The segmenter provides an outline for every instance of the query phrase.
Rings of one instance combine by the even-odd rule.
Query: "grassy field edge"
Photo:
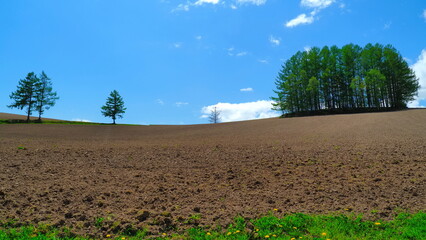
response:
[[[129,227],[118,232],[100,230],[97,235],[89,236],[79,236],[73,232],[72,228],[59,227],[45,224],[36,226],[18,224],[17,220],[6,220],[1,222],[0,231],[0,239],[33,239],[37,240],[64,239],[122,239],[189,239],[200,240],[223,239],[248,240],[253,239],[284,239],[288,240],[305,239],[319,240],[336,239],[426,239],[426,213],[422,211],[413,214],[407,213],[400,213],[391,221],[371,221],[363,219],[362,215],[357,215],[352,213],[336,215],[312,215],[297,213],[280,216],[276,213],[272,212],[262,217],[255,219],[245,219],[241,217],[236,217],[233,223],[226,228],[216,227],[194,227],[182,232],[177,229],[173,229],[160,233],[151,233],[148,226],[144,229],[136,229]]]

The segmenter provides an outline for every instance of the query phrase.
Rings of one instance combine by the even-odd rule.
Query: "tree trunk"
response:
[[[27,112],[27,117],[26,122],[29,123],[30,121],[30,105]]]

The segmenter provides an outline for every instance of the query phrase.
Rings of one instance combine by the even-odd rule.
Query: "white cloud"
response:
[[[207,4],[211,4],[215,5],[219,3],[220,0],[198,0],[195,2],[189,2],[188,0],[186,4],[180,4],[174,9],[170,12],[185,11],[189,11],[192,6],[201,6],[207,3]]]
[[[273,101],[264,100],[260,100],[255,102],[237,103],[218,103],[214,105],[203,107],[201,111],[203,115],[202,114],[201,118],[208,118],[209,115],[214,108],[215,107],[220,111],[221,121],[224,122],[240,121],[245,120],[259,119],[266,118],[277,117],[280,115],[277,111],[271,110]]]
[[[177,107],[179,107],[184,106],[190,104],[186,102],[177,102],[175,103]]]
[[[301,0],[301,6],[309,8],[310,8],[314,9],[311,11],[309,17],[308,15],[304,13],[299,15],[295,18],[289,21],[285,24],[286,27],[290,27],[290,28],[303,24],[309,24],[313,23],[315,19],[314,18],[316,14],[317,14],[323,9],[328,7],[336,1],[334,0]],[[344,7],[344,4],[339,7]]]
[[[184,4],[180,4],[170,12],[186,11],[190,11],[191,7],[195,7],[202,6],[207,4],[216,5],[220,5],[225,6],[225,5],[225,1],[218,0],[196,0],[191,1],[187,0],[188,1]],[[258,6],[263,5],[268,1],[266,0],[234,0],[229,5],[226,4],[228,6],[232,9],[234,9],[234,10],[238,8],[237,5],[247,5],[249,4]],[[226,1],[226,2],[230,2],[232,1]]]
[[[304,49],[304,51],[309,52],[311,49],[311,47],[309,46],[305,46]]]
[[[190,9],[190,4],[179,4],[176,8],[172,10],[172,12],[181,11],[189,11]]]
[[[249,92],[254,91],[253,88],[249,87],[250,88],[243,88],[239,90],[242,92]]]
[[[279,38],[277,38],[272,35],[271,35],[269,39],[269,40],[273,45],[278,46],[280,45],[281,39]]]
[[[329,6],[336,1],[334,0],[301,0],[301,5],[305,7],[314,8],[325,8]]]
[[[179,42],[175,43],[173,43],[173,47],[177,48],[181,48],[183,44]]]
[[[423,12],[423,17],[426,21],[426,8]]]
[[[234,49],[235,51],[234,47],[231,47],[227,49],[229,57],[230,56],[234,56],[235,54],[234,53]]]
[[[205,3],[214,4],[218,4],[219,2],[219,0],[199,0],[195,2],[194,5],[201,5]]]
[[[420,105],[420,101],[425,101],[426,99],[426,49],[423,49],[416,63],[414,63],[411,67],[414,71],[416,75],[419,79],[420,88],[418,92],[418,97],[412,102],[407,105],[410,107],[425,107]]]
[[[200,35],[199,35],[194,38],[197,40],[202,40],[202,36]]]
[[[248,52],[244,51],[242,52],[240,52],[235,55],[238,57],[244,56],[248,54]]]
[[[390,28],[392,24],[392,22],[388,22],[384,24],[384,30],[390,29]]]
[[[235,48],[233,47],[231,47],[227,49],[228,54],[229,56],[233,56],[240,57],[245,56],[249,53],[246,51],[235,52]]]
[[[293,19],[289,21],[285,24],[285,26],[291,28],[297,26],[301,24],[309,24],[313,23],[314,19],[315,18],[311,15],[312,16],[308,16],[305,14],[300,14],[300,15]]]
[[[91,121],[86,119],[74,118],[70,121],[83,122],[93,122]]]
[[[237,3],[240,4],[253,4],[258,6],[261,5],[265,4],[267,0],[237,0]]]
[[[268,60],[264,59],[261,59],[257,61],[264,64],[268,64],[269,63]]]

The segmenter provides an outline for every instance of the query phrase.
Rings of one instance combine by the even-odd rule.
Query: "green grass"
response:
[[[333,239],[337,240],[342,239],[348,240],[353,239],[404,239],[417,240],[426,239],[426,213],[419,212],[415,214],[401,213],[390,221],[376,221],[376,222],[364,220],[361,216],[349,215],[317,215],[295,214],[286,215],[279,217],[272,214],[252,220],[247,220],[241,217],[236,217],[235,222],[225,229],[218,227],[213,229],[193,228],[187,230],[185,234],[181,235],[174,233],[165,233],[158,236],[149,236],[146,230],[140,230],[131,234],[113,234],[105,232],[103,236],[98,238],[107,239],[185,239],[202,240],[225,239],[237,240],[256,239],[269,239],[292,240],[303,239],[320,240]],[[9,221],[0,227],[0,239],[34,239],[38,240],[69,239],[93,239],[93,238],[82,236],[76,236],[71,230],[64,228],[59,229],[48,225],[38,226],[14,227],[14,224]]]

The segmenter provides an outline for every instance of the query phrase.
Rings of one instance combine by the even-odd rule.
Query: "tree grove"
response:
[[[298,52],[284,63],[275,83],[277,96],[270,98],[275,101],[273,109],[292,114],[307,112],[332,111],[352,111],[358,109],[402,109],[407,107],[407,103],[413,100],[419,88],[418,79],[398,51],[390,45],[368,44],[363,48],[352,43],[339,48],[335,46],[322,48],[314,47],[308,51]]]
[[[27,118],[28,123],[33,110],[38,112],[38,120],[41,121],[41,117],[44,111],[55,105],[56,100],[60,98],[57,97],[57,93],[52,90],[52,84],[49,77],[43,72],[38,76],[33,72],[28,73],[25,79],[21,79],[18,84],[17,90],[11,93],[10,97],[13,101],[13,103],[7,106],[10,108],[15,108],[22,109],[26,108]]]

